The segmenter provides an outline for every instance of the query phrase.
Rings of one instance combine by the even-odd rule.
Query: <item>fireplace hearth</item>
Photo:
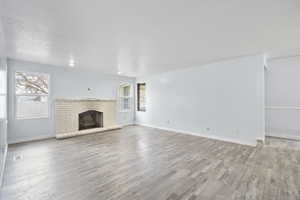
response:
[[[95,128],[99,128],[103,127],[103,113],[98,111],[93,110],[90,110],[80,113],[78,118],[79,120],[79,130],[91,129]]]

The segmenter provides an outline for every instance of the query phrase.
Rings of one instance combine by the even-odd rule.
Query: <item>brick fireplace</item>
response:
[[[117,125],[116,120],[117,105],[115,100],[92,99],[71,100],[73,99],[55,99],[55,124],[56,138],[63,138],[70,137],[92,133],[119,128],[121,127]]]

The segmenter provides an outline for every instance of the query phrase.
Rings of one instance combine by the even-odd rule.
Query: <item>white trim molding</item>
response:
[[[267,106],[266,109],[271,110],[300,110],[300,106]]]
[[[54,134],[50,134],[50,133],[46,135],[44,134],[45,135],[40,135],[29,137],[24,137],[16,139],[12,139],[14,140],[10,139],[8,140],[8,144],[15,144],[27,142],[31,142],[43,140],[56,138],[55,137],[55,135]]]
[[[300,142],[300,135],[296,135],[290,134],[283,132],[267,132],[266,135],[268,137],[273,137],[286,139],[293,140],[299,140]]]

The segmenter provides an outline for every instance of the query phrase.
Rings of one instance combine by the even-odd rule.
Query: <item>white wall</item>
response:
[[[270,60],[268,63],[268,70],[266,74],[266,100],[267,104],[266,117],[266,129],[267,135],[300,139],[300,122],[299,124],[300,115],[300,57],[296,57],[292,58],[285,58]]]
[[[3,13],[3,2],[4,1],[0,0],[0,186],[1,186],[4,170],[4,166],[6,157],[7,147],[7,111],[6,113],[7,107],[7,76],[7,72],[6,74],[7,68],[6,63],[5,40],[1,13]]]
[[[263,56],[252,56],[219,62],[202,66],[197,66],[182,70],[172,71],[158,75],[140,78],[137,79],[137,83],[145,82],[146,86],[147,112],[136,112],[137,123],[145,125],[173,130],[178,130],[182,132],[244,144],[255,145],[257,139],[264,139],[264,77]]]
[[[0,57],[3,57],[1,58],[5,57],[6,54],[5,49],[5,40],[4,33],[3,22],[2,18],[3,12],[3,0],[0,0]]]
[[[6,157],[7,149],[7,72],[6,59],[0,57],[0,186],[1,186],[4,170],[4,166]]]
[[[50,137],[54,137],[54,112],[53,114],[54,107],[53,103],[56,98],[73,98],[77,99],[88,98],[113,99],[117,99],[117,89],[121,83],[128,83],[135,84],[135,79],[133,78],[100,74],[96,72],[91,72],[81,71],[75,68],[59,67],[39,64],[28,62],[12,60],[8,60],[9,90],[9,110],[8,141],[10,143]],[[50,93],[51,113],[51,117],[47,119],[16,120],[15,115],[16,109],[15,111],[14,80],[14,73],[19,70],[24,71],[50,73]],[[117,113],[117,122],[121,125],[134,123],[134,108],[132,112],[122,113]],[[91,88],[91,91],[88,91],[87,88]]]

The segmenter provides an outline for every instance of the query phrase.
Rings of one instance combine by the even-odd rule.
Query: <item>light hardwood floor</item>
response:
[[[61,140],[49,140],[9,146],[8,158],[5,172],[4,185],[1,192],[1,200],[115,200],[119,199],[130,200],[140,199],[147,200],[174,200],[180,199],[193,200],[197,199],[206,200],[228,200],[232,199],[243,200],[300,200],[300,153],[299,149],[279,147],[271,139],[267,140],[268,145],[257,147],[251,147],[199,137],[186,135],[138,126],[130,126],[125,129]]]

